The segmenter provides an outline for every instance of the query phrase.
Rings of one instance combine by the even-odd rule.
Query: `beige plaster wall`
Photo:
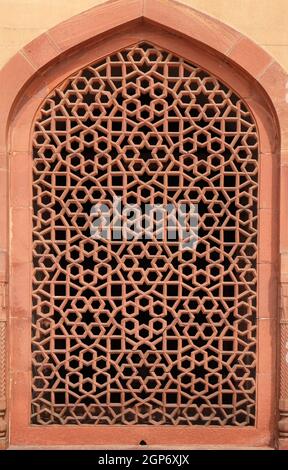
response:
[[[263,47],[272,55],[288,70],[288,0],[178,0],[217,18],[243,33]],[[106,0],[0,0],[0,68],[15,53],[23,46],[43,32],[68,18],[105,1]]]

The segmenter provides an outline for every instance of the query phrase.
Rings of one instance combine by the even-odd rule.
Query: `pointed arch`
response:
[[[10,310],[6,301],[1,307],[0,328],[2,351],[0,356],[1,368],[10,374],[11,360],[16,367],[14,372],[17,376],[17,358],[14,351],[11,356],[8,350],[18,332],[27,331],[27,316],[28,294],[23,277],[29,263],[30,233],[12,231],[12,244],[10,238],[13,221],[17,226],[30,227],[30,209],[26,203],[30,196],[31,184],[29,173],[30,141],[31,123],[41,102],[61,81],[83,66],[114,51],[140,40],[149,40],[174,52],[201,65],[235,89],[245,100],[255,117],[260,135],[262,183],[263,192],[260,196],[261,207],[266,226],[260,234],[263,258],[263,264],[271,264],[268,283],[273,292],[265,305],[265,314],[278,315],[282,349],[277,365],[280,382],[280,446],[287,447],[288,411],[288,372],[285,360],[288,337],[288,228],[286,215],[288,208],[288,146],[287,75],[277,62],[258,46],[240,33],[217,20],[175,1],[153,0],[118,0],[106,2],[58,25],[34,40],[15,55],[2,70],[0,76],[0,93],[1,125],[0,130],[1,184],[0,189],[1,203],[1,247],[0,284],[3,298],[10,298]],[[1,436],[2,447],[7,445],[8,434],[7,429],[8,418],[7,397],[12,414],[18,414],[17,404],[22,397],[9,396],[4,375],[0,384],[0,418],[3,430]],[[17,355],[26,354],[31,344],[24,337]],[[266,428],[276,436],[276,424],[263,416]],[[267,444],[267,433],[259,434],[257,445]],[[19,444],[23,438],[23,426],[21,436],[12,430],[12,439]],[[272,282],[280,277],[281,298],[275,297],[278,285]],[[260,367],[259,373],[263,380],[262,385],[270,379]],[[43,442],[43,431],[38,431],[36,441]],[[276,304],[281,301],[281,316],[276,311]],[[271,330],[270,326],[263,334],[270,338]],[[252,446],[254,438],[252,434],[247,440]],[[21,371],[22,379],[27,378],[27,371]],[[266,356],[263,349],[263,359],[259,361],[264,364]],[[27,415],[23,415],[22,424],[27,421]],[[70,442],[77,444],[77,435]],[[267,358],[274,363],[275,359],[271,355]],[[278,199],[277,186],[281,191]],[[277,217],[280,213],[280,227]],[[173,442],[173,438],[168,438],[169,443]],[[278,234],[281,241],[277,245]],[[277,274],[274,270],[280,266]],[[205,434],[210,435],[206,427]],[[9,313],[11,319],[8,327]]]

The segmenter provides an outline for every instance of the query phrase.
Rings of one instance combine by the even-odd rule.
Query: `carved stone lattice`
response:
[[[6,290],[7,284],[3,282],[0,282],[0,449],[5,447],[7,443],[7,400],[6,391],[7,393],[6,380],[7,376],[6,372],[7,356],[6,358],[7,348],[7,320],[6,297]]]
[[[32,346],[33,374],[31,422],[35,424],[81,424],[218,425],[251,426],[255,424],[256,352],[257,161],[258,157],[256,125],[245,102],[223,83],[202,69],[153,45],[141,43],[110,56],[77,72],[57,87],[45,101],[38,113],[33,132],[34,203],[33,254],[34,271],[33,288],[33,331]],[[123,203],[142,204],[196,203],[199,211],[199,240],[194,250],[180,250],[179,243],[166,240],[95,240],[90,237],[90,212],[93,205],[100,202],[111,207],[114,195],[121,196]]]
[[[281,286],[281,299],[282,303],[281,307],[280,326],[280,359],[281,363],[280,374],[280,392],[279,409],[280,413],[279,420],[279,435],[280,439],[287,440],[288,436],[288,282],[283,282]]]

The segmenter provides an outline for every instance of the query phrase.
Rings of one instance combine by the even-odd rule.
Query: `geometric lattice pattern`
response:
[[[258,158],[256,126],[245,102],[223,83],[199,67],[153,45],[141,43],[123,50],[78,71],[57,87],[44,102],[36,118],[33,133],[33,260],[32,409],[31,422],[35,424],[208,425],[255,426],[256,348],[257,163]],[[132,204],[198,203],[199,221],[199,240],[194,250],[179,250],[179,244],[163,240],[95,240],[89,236],[91,206],[100,201],[109,206],[115,195]]]

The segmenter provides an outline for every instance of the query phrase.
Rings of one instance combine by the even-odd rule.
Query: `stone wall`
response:
[[[244,34],[267,50],[288,71],[288,0],[177,0],[189,5],[222,21]],[[0,0],[0,68],[4,65],[19,49],[46,30],[69,18],[105,1],[106,0]]]

